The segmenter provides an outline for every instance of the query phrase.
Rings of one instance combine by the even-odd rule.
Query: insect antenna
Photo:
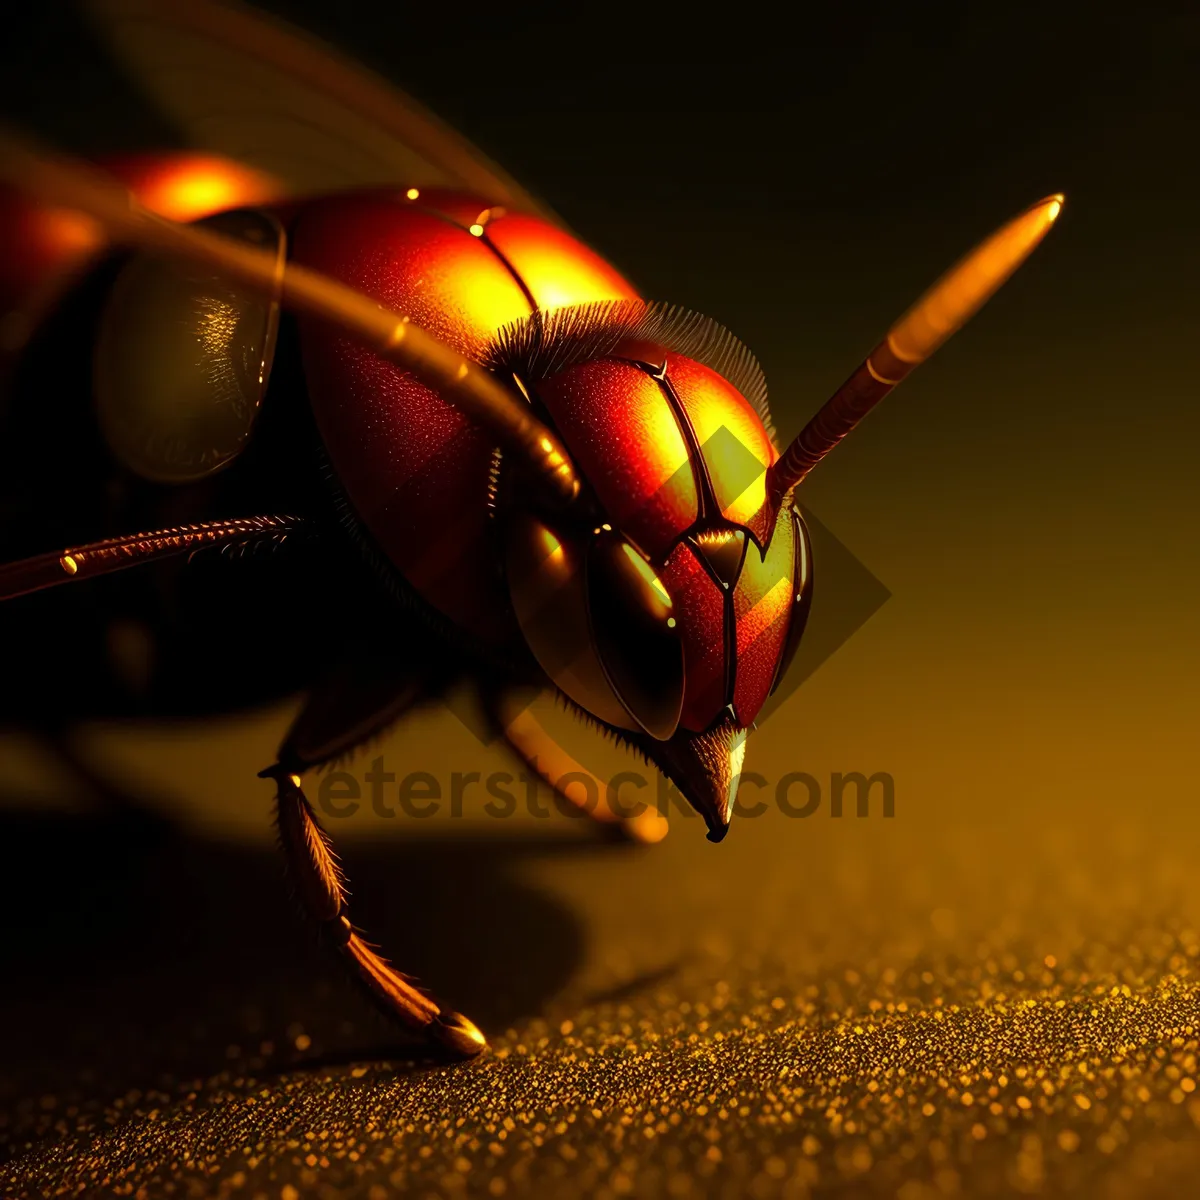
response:
[[[1040,243],[1063,209],[1064,197],[1058,194],[1045,198],[996,231],[935,283],[895,325],[835,394],[823,405],[768,472],[768,496],[774,508],[891,390],[965,324],[1008,279]]]

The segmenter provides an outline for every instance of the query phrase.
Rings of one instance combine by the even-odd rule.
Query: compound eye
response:
[[[588,613],[593,643],[609,684],[626,709],[642,729],[657,740],[670,739],[678,725],[684,697],[684,663],[681,633],[675,620],[671,598],[646,558],[619,534],[607,532],[597,535],[589,548],[586,565]]]
[[[791,518],[793,524],[795,555],[792,610],[789,617],[789,628],[772,687],[772,694],[778,688],[791,665],[803,636],[811,606],[812,596],[812,563],[811,544],[807,528],[797,510],[793,508]]]
[[[599,661],[589,627],[585,580],[585,553],[577,539],[563,537],[537,517],[519,510],[509,519],[506,535],[506,574],[514,611],[526,642],[540,666],[559,689],[589,713],[610,725],[633,731],[640,729],[614,692]]]

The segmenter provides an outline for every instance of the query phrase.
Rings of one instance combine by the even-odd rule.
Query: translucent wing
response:
[[[84,7],[109,46],[157,108],[178,126],[181,136],[194,147],[223,155],[270,174],[297,195],[352,187],[396,184],[460,188],[479,194],[492,203],[556,219],[513,180],[446,125],[389,84],[305,34],[232,4],[200,0],[84,0]]]

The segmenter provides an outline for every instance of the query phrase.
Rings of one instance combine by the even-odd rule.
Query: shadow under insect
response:
[[[6,1063],[4,1108],[19,1097],[55,1093],[81,1100],[110,1098],[132,1088],[176,1091],[192,1078],[209,1078],[227,1068],[236,1075],[261,1074],[328,1061],[426,1056],[420,1043],[398,1045],[396,1031],[335,972],[309,926],[296,920],[274,848],[242,848],[185,836],[170,827],[128,814],[78,817],[9,813],[0,818],[0,837],[6,849],[2,910],[9,987],[0,998],[0,1058]],[[419,979],[436,977],[448,997],[477,1014],[485,1031],[496,1032],[538,1011],[571,977],[583,957],[584,939],[577,915],[520,880],[521,859],[550,852],[594,853],[616,848],[536,838],[482,842],[424,837],[413,842],[351,843],[346,858],[355,883],[355,907],[389,952]]]

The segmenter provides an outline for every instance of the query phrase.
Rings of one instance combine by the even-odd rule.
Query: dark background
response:
[[[487,1027],[502,1049],[548,1035],[547,1071],[561,1071],[577,1040],[638,1039],[654,1055],[696,1033],[695,1005],[722,996],[766,1029],[771,1059],[711,1060],[745,1082],[746,1116],[721,1129],[739,1148],[700,1177],[731,1192],[862,1184],[850,1134],[829,1132],[829,1095],[859,1104],[861,1075],[834,1082],[785,1130],[768,1121],[765,1096],[802,1033],[831,1027],[847,1013],[887,1024],[872,1002],[976,1006],[997,1024],[994,1039],[943,1042],[920,1070],[938,1114],[923,1126],[864,1115],[878,1188],[948,1187],[948,1168],[968,1193],[1087,1187],[1166,1192],[1193,1167],[1194,1115],[1162,1063],[1186,1077],[1200,893],[1195,882],[1197,671],[1197,318],[1200,16],[1162,6],[841,5],[777,15],[773,8],[584,10],[308,3],[270,5],[405,87],[479,144],[653,296],[700,309],[733,328],[762,359],[781,436],[790,437],[921,289],[973,242],[1030,201],[1061,189],[1068,208],[1047,243],[979,318],[897,393],[806,483],[805,502],[894,594],[881,611],[762,728],[747,763],[774,780],[788,771],[889,771],[896,780],[896,818],[744,821],[717,850],[685,821],[653,852],[598,847],[569,822],[432,821],[415,833],[364,813],[345,824],[374,933]],[[271,789],[254,778],[287,721],[288,707],[203,724],[90,728],[88,750],[191,830],[191,841],[96,865],[85,826],[30,816],[79,797],[22,744],[4,752],[27,858],[44,849],[51,868],[10,980],[13,1128],[46,1137],[84,1136],[21,1098],[69,1086],[93,1106],[159,1079],[173,1104],[183,1071],[211,1077],[229,1045],[287,1041],[299,1021],[328,1053],[377,1060],[380,1034],[349,997],[332,1002],[274,890],[266,827]],[[161,132],[133,95],[119,92],[57,6],[5,14],[4,108],[69,147],[99,152],[150,145]],[[680,1075],[684,1129],[632,1152],[612,1141],[623,1104],[649,1105],[654,1073],[601,1090],[596,1127],[573,1133],[594,1165],[558,1179],[562,1188],[619,1187],[612,1172],[633,1171],[652,1192],[705,1163],[704,1066],[665,1058]],[[1020,1058],[1057,1075],[1077,1051],[1103,1070],[1133,1070],[1127,1101],[1054,1099],[1029,1116],[1007,1096],[980,1139],[944,1084],[948,1063],[999,1074]],[[997,996],[1072,1004],[1124,983],[1154,1017],[1140,1053],[1090,1027],[1036,1037],[1018,1053]],[[504,765],[449,713],[431,713],[384,744],[390,760],[443,774]],[[379,1099],[385,1122],[455,1110],[455,1092],[419,1083]],[[504,1087],[532,1112],[529,1071],[495,1058],[462,1088]],[[277,1131],[268,1160],[287,1176],[304,1162]],[[49,942],[79,966],[63,974],[45,968]],[[295,1078],[316,1089],[341,1078],[334,1066]],[[418,1136],[379,1170],[417,1159]],[[549,1160],[529,1147],[535,1179]],[[495,1161],[468,1178],[482,1190]]]

